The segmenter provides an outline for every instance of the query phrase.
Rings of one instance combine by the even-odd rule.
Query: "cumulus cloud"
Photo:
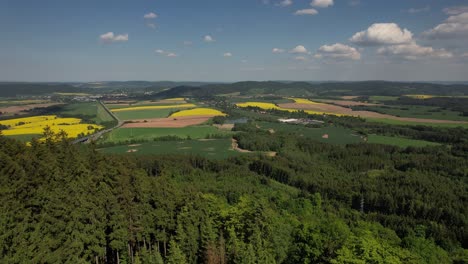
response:
[[[317,7],[324,8],[331,6],[335,3],[334,2],[333,0],[314,0],[311,2],[311,6]]]
[[[305,54],[309,53],[307,49],[302,45],[299,45],[297,46],[288,52],[291,52],[289,53],[300,54]]]
[[[209,42],[214,42],[215,40],[212,36],[208,35],[207,34],[204,38],[204,41],[208,43]]]
[[[154,19],[158,17],[157,14],[156,14],[152,12],[149,13],[144,15],[144,19]]]
[[[393,23],[375,23],[366,30],[358,32],[351,37],[350,40],[353,43],[361,45],[379,45],[402,44],[409,43],[413,41],[413,34],[409,30],[405,29],[401,29],[397,24]]]
[[[156,51],[155,49],[155,52],[163,56],[172,57],[178,57],[178,55],[177,54],[173,52],[167,51],[161,49],[157,49]]]
[[[451,38],[468,37],[468,12],[464,12],[456,15],[449,16],[444,23],[442,23],[431,29],[423,33],[422,35],[433,39],[437,39],[441,38],[442,39]]]
[[[225,57],[232,57],[233,56],[232,53],[228,52],[227,52],[222,55]]]
[[[318,11],[315,9],[300,9],[302,10],[298,10],[293,14],[298,15],[314,15],[318,14]]]
[[[381,55],[393,56],[403,58],[409,60],[414,60],[426,58],[438,58],[442,59],[447,58],[453,58],[453,53],[449,52],[444,49],[435,49],[431,47],[427,47],[421,46],[413,42],[408,44],[393,45],[385,47],[382,47],[378,49],[377,53]]]
[[[468,6],[455,6],[451,7],[449,7],[442,9],[444,10],[442,11],[448,15],[457,15],[463,13],[468,12]]]
[[[272,53],[279,54],[279,53],[283,53],[286,51],[283,49],[277,48],[273,48],[272,51]]]
[[[112,32],[108,32],[99,36],[100,40],[106,43],[121,42],[125,42],[129,40],[128,34],[124,34],[116,35]]]
[[[324,45],[319,48],[318,52],[313,56],[316,58],[321,58],[342,59],[359,60],[361,59],[361,55],[359,51],[355,48],[350,46],[339,43],[336,43],[332,45]]]
[[[289,6],[293,4],[293,1],[291,0],[284,0],[280,1],[277,5],[278,6],[285,7]]]

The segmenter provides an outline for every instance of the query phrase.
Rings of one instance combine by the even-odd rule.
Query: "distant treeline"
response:
[[[462,95],[468,95],[468,84],[453,84],[449,85],[430,83],[412,83],[377,81],[351,82],[327,82],[321,83],[299,82],[277,82],[273,81],[261,82],[252,82],[222,83],[209,84],[200,82],[109,82],[95,84],[91,83],[82,83],[64,84],[53,83],[49,84],[45,83],[0,83],[0,97],[12,97],[22,95],[35,95],[48,94],[56,92],[86,92],[90,93],[101,92],[125,91],[130,93],[135,92],[154,92],[149,98],[190,97],[202,98],[220,94],[240,93],[242,95],[268,95],[291,96],[332,96],[355,95],[360,96],[377,95],[398,96],[406,94]]]

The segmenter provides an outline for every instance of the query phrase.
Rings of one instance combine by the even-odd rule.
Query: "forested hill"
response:
[[[203,263],[466,263],[468,252],[462,246],[467,247],[466,198],[466,159],[453,155],[447,148],[419,149],[402,149],[369,145],[334,146],[296,139],[283,143],[277,158],[245,156],[223,161],[214,161],[192,156],[138,157],[129,155],[103,156],[92,146],[71,145],[65,141],[57,142],[50,133],[44,143],[33,142],[31,147],[0,136],[0,263],[164,263],[168,264]],[[372,169],[372,174],[361,173]]]
[[[25,95],[25,96],[32,95],[41,95],[50,94],[58,92],[69,93],[74,93],[93,92],[89,89],[85,88],[80,88],[67,84],[60,84],[56,83],[52,84],[46,83],[0,83],[0,97],[13,97]]]
[[[326,96],[349,95],[361,96],[372,95],[376,95],[399,96],[407,94],[455,95],[468,95],[468,85],[464,84],[458,84],[450,85],[427,83],[408,83],[377,81],[353,82],[330,82],[320,83],[298,82],[269,82],[241,82],[229,84],[217,84],[198,86],[179,86],[159,93],[158,96],[165,97],[203,97],[215,95],[239,93],[241,95],[263,95],[261,94],[288,96],[306,96],[315,95]]]

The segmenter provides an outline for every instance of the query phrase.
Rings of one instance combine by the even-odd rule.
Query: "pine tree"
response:
[[[166,264],[185,264],[187,263],[186,258],[184,254],[177,244],[174,239],[171,239],[169,243],[169,252],[166,260]]]

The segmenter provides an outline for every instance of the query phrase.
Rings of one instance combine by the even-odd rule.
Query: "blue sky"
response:
[[[111,0],[87,0],[75,1],[53,0],[0,0],[0,81],[89,81],[122,80],[227,81],[258,80],[399,80],[403,81],[466,80],[468,75],[468,2],[460,0],[397,0],[393,1],[375,0],[203,0],[199,1],[165,0]]]

